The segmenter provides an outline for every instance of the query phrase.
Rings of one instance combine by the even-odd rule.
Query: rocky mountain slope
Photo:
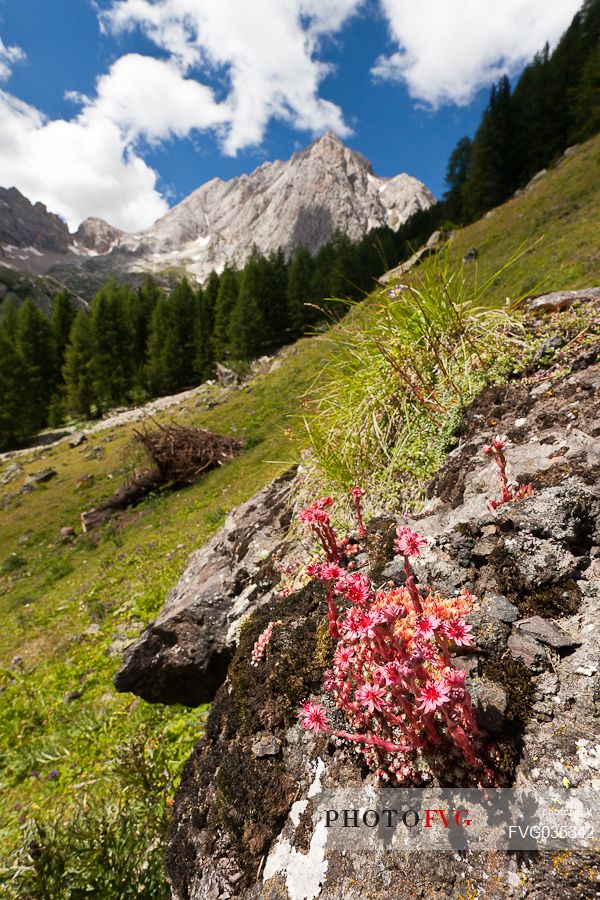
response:
[[[71,234],[63,220],[47,210],[44,204],[37,202],[33,204],[15,188],[0,188],[0,265],[35,275],[46,274],[52,266],[59,264],[75,264],[77,259],[108,253],[122,235],[121,231],[98,219],[86,219],[75,234]]]
[[[175,269],[201,280],[228,264],[243,265],[254,243],[263,254],[282,248],[288,256],[301,244],[314,252],[338,230],[355,240],[382,224],[396,229],[419,209],[428,208],[436,199],[419,180],[403,173],[389,179],[375,176],[369,161],[344,145],[336,136],[329,132],[289,160],[264,163],[252,173],[224,181],[216,177],[199,188],[150,227],[136,234],[123,234],[99,219],[87,219],[75,234],[70,234],[65,224],[39,203],[33,205],[15,189],[0,189],[0,264],[35,274],[49,273],[82,292],[88,284],[91,291],[109,274],[126,277],[149,271],[157,273]]]
[[[288,596],[276,596],[277,573],[295,561],[299,547],[288,539],[290,480],[285,478],[234,513],[223,530],[196,557],[169,598],[165,610],[130,651],[118,685],[153,700],[194,704],[207,697],[224,673],[242,616],[257,610],[242,628],[226,680],[217,694],[205,733],[185,770],[176,800],[167,856],[167,870],[176,900],[216,897],[357,898],[374,895],[464,897],[466,878],[478,897],[595,897],[593,854],[579,850],[558,858],[544,852],[525,860],[515,853],[441,854],[425,867],[420,856],[396,853],[382,841],[373,841],[363,854],[345,853],[314,818],[321,793],[351,786],[358,792],[375,783],[352,750],[327,736],[305,733],[294,719],[297,705],[308,696],[323,698],[322,677],[329,651],[323,637],[324,591],[316,582]],[[480,722],[501,749],[508,781],[524,789],[594,785],[598,775],[598,614],[600,607],[597,546],[600,523],[598,432],[600,386],[599,345],[571,346],[565,335],[566,358],[555,368],[486,389],[464,416],[459,443],[429,487],[430,502],[418,519],[373,518],[355,564],[378,582],[404,583],[403,567],[391,549],[396,524],[407,524],[426,536],[429,548],[414,562],[418,580],[450,596],[462,587],[477,594],[479,605],[469,617],[476,639],[475,651],[460,658]],[[491,511],[486,502],[497,493],[497,471],[481,448],[496,431],[509,435],[509,477],[517,484],[532,482],[536,495]],[[267,659],[257,667],[251,666],[251,647],[268,622],[278,620]],[[562,297],[550,296],[546,305],[550,311],[566,306]],[[597,290],[583,303],[599,303]]]

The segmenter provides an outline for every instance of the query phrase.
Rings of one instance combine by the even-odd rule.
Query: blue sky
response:
[[[461,135],[474,133],[492,83],[504,71],[514,77],[546,40],[555,43],[580,4],[573,0],[452,0],[220,0],[0,0],[0,185],[14,186],[64,217],[73,229],[88,215],[96,215],[130,231],[147,226],[168,207],[214,176],[230,178],[273,158],[285,158],[329,127],[372,161],[375,173],[386,177],[405,170],[441,194],[447,157]]]

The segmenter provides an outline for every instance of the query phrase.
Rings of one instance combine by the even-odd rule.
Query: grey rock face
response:
[[[45,251],[53,253],[66,253],[70,242],[70,236],[67,226],[58,216],[48,212],[42,203],[33,204],[14,187],[8,189],[0,188],[0,245],[8,245],[16,249],[31,247],[38,251]]]
[[[238,627],[245,616],[273,598],[274,576],[270,561],[276,550],[282,553],[291,548],[285,538],[292,517],[289,502],[292,473],[283,476],[231,513],[225,525],[208,544],[195,554],[178,584],[169,593],[158,617],[126,651],[123,666],[115,678],[116,690],[133,692],[149,702],[178,703],[193,706],[211,700],[224,678],[235,646]]]
[[[56,477],[58,473],[53,468],[46,468],[37,472],[28,474],[25,483],[27,486],[32,485],[37,485],[45,483]]]
[[[526,308],[532,312],[554,312],[566,309],[578,302],[588,300],[600,301],[600,287],[582,290],[575,290],[559,291],[537,297],[526,301]]]
[[[80,227],[76,234],[71,234],[65,222],[58,216],[48,211],[42,202],[32,203],[15,188],[0,188],[0,265],[35,275],[44,275],[51,268],[63,264],[75,266],[84,258],[107,254],[124,233],[99,219],[87,219]]]
[[[9,484],[21,475],[23,471],[22,467],[17,463],[12,463],[6,468],[0,477],[0,483],[5,484]]]
[[[520,632],[532,637],[537,641],[559,650],[575,647],[581,643],[581,641],[574,639],[561,628],[555,624],[544,619],[540,616],[533,616],[533,617],[516,622],[515,626]]]

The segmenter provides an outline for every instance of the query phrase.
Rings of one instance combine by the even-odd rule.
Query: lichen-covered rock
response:
[[[600,488],[596,480],[600,459],[592,431],[600,413],[600,367],[596,362],[597,349],[573,365],[578,379],[567,373],[533,396],[534,383],[518,382],[490,390],[475,403],[463,422],[461,443],[433,482],[431,509],[417,520],[403,520],[428,538],[427,552],[414,560],[418,580],[445,592],[466,588],[481,599],[472,617],[477,648],[460,659],[480,720],[497,744],[504,777],[516,786],[596,785],[600,773],[598,656],[600,619]],[[226,681],[215,699],[205,735],[186,767],[175,803],[166,862],[175,900],[227,897],[337,900],[381,896],[400,898],[528,897],[595,898],[598,861],[590,851],[529,856],[497,852],[429,855],[392,852],[384,841],[374,841],[366,854],[345,853],[312,817],[321,796],[330,789],[376,783],[353,748],[322,733],[315,735],[302,730],[294,717],[300,700],[323,693],[321,677],[332,648],[327,634],[325,601],[322,586],[313,583],[299,593],[269,601],[246,622]],[[534,482],[536,496],[489,511],[486,502],[497,495],[497,471],[481,452],[482,444],[497,432],[509,434],[509,476],[520,483]],[[393,558],[394,521],[381,518],[369,524],[362,563],[374,578],[403,582],[403,570]],[[252,643],[272,620],[278,620],[264,666],[250,666]]]

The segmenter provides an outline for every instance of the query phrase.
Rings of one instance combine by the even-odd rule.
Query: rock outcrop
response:
[[[168,595],[160,615],[128,649],[115,682],[118,691],[130,691],[151,702],[180,703],[192,706],[211,700],[225,677],[234,649],[240,624],[248,614],[273,599],[273,587],[280,578],[274,567],[276,559],[290,552],[291,545],[287,535],[292,515],[290,497],[294,474],[290,472],[277,480],[231,513],[224,526],[192,559],[179,583]]]
[[[571,360],[569,369],[485,389],[464,417],[459,444],[431,484],[429,503],[418,518],[406,522],[428,538],[428,548],[414,564],[419,580],[450,594],[464,586],[481,598],[471,617],[478,649],[462,659],[479,719],[500,747],[504,776],[517,787],[597,785],[600,767],[598,737],[600,590],[600,490],[597,483],[600,470],[600,347],[583,347]],[[415,853],[393,854],[383,841],[372,843],[367,853],[346,853],[312,817],[321,794],[342,785],[361,789],[376,782],[352,750],[324,734],[304,732],[294,715],[303,698],[323,695],[322,673],[331,655],[322,586],[312,583],[289,597],[262,596],[260,608],[246,621],[225,682],[217,693],[204,736],[187,764],[175,802],[166,861],[175,900],[210,898],[289,898],[440,897],[477,897],[595,898],[595,856],[584,850],[560,856],[493,852],[443,853],[426,857]],[[358,563],[377,581],[403,582],[404,574],[391,548],[397,519],[372,519]],[[533,483],[536,495],[489,511],[486,503],[498,494],[496,469],[481,447],[497,431],[509,435],[509,476],[514,483]],[[256,668],[250,664],[252,645],[270,620],[282,622],[273,632],[268,657]]]

